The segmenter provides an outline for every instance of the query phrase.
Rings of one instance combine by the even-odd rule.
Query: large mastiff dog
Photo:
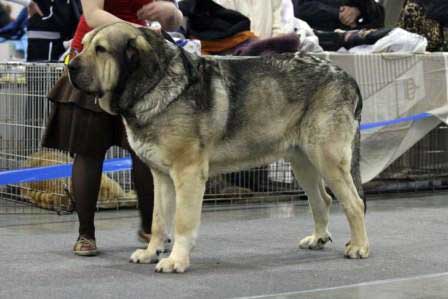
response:
[[[161,259],[156,266],[156,272],[183,272],[190,266],[190,253],[195,243],[200,222],[202,201],[207,179],[213,175],[249,168],[283,158],[290,161],[296,178],[307,194],[315,223],[314,232],[300,241],[300,248],[318,249],[331,239],[328,229],[328,222],[331,199],[325,188],[325,183],[340,201],[347,217],[352,236],[345,248],[345,256],[351,258],[365,258],[370,254],[364,219],[364,204],[356,188],[359,178],[359,127],[361,100],[357,83],[342,70],[321,59],[297,53],[269,57],[235,58],[199,57],[191,55],[164,39],[160,34],[123,23],[118,23],[91,31],[84,39],[84,50],[68,65],[71,82],[78,88],[97,97],[102,108],[109,113],[122,115],[131,147],[152,168],[155,185],[155,207],[151,240],[146,250],[136,250],[130,260],[136,263],[149,263],[159,260],[158,253],[164,250],[164,241],[167,235],[174,234],[174,245],[169,256]]]

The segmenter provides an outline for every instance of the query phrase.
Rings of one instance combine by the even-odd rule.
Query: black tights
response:
[[[74,160],[72,174],[72,189],[74,198],[76,202],[76,209],[79,220],[79,234],[89,238],[95,238],[94,218],[100,186],[102,171],[102,166],[105,154],[96,156],[81,155],[77,154]],[[154,193],[153,186],[153,179],[149,168],[133,153],[131,153],[132,161],[132,177],[137,195],[138,199],[138,203],[141,219],[141,225],[144,232],[150,233],[152,224],[153,200]]]

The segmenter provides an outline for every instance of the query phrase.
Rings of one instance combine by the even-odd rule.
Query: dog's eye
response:
[[[95,51],[98,53],[102,53],[106,52],[106,50],[103,46],[99,45],[98,44],[95,48]]]

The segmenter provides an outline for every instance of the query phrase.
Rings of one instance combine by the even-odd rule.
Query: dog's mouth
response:
[[[96,97],[95,100],[98,104],[102,110],[112,115],[116,115],[118,114],[116,105],[115,104],[113,100],[114,95],[111,93],[105,93],[100,97]]]
[[[80,90],[86,94],[86,95],[96,98],[94,99],[102,98],[104,95],[104,93],[100,91],[101,92],[96,91],[92,91],[84,90],[77,88]],[[78,88],[76,86],[74,87]]]
[[[101,89],[100,91],[92,92],[91,95],[95,96],[97,98],[103,98],[105,94]]]
[[[71,83],[73,86],[74,87],[79,90],[82,90],[79,85],[74,79],[73,81],[73,77],[70,73],[69,75],[69,79]]]
[[[100,98],[104,97],[105,93],[104,91],[100,90],[90,90],[85,88],[81,88],[77,82],[73,80],[74,81],[71,81],[73,86],[77,89],[85,93],[86,94],[95,98]]]
[[[104,93],[102,90],[91,90],[88,88],[85,87],[89,85],[86,85],[81,79],[81,81],[75,76],[71,74],[69,74],[69,77],[70,81],[74,88],[75,88],[81,91],[90,96],[96,97],[100,98],[103,97]]]

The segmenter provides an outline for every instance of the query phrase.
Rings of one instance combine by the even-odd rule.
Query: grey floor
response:
[[[247,298],[399,298],[448,298],[448,193],[431,196],[407,196],[370,201],[367,222],[371,248],[371,258],[364,260],[348,260],[343,258],[344,243],[349,239],[348,226],[339,206],[334,206],[331,219],[331,230],[334,242],[321,251],[297,250],[297,240],[312,231],[312,219],[307,207],[303,205],[279,204],[263,208],[225,209],[207,209],[204,214],[197,246],[193,254],[191,270],[184,274],[160,274],[154,272],[154,265],[137,265],[128,263],[129,256],[135,248],[141,246],[136,239],[138,224],[137,211],[102,212],[97,215],[97,239],[101,253],[98,257],[86,258],[74,256],[71,252],[77,229],[75,216],[35,215],[0,215],[0,298]]]

